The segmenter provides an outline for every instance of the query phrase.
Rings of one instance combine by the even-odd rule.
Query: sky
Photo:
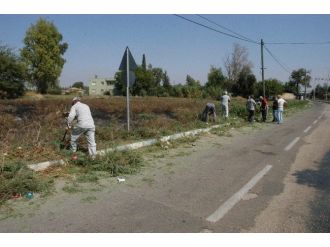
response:
[[[119,66],[126,47],[128,46],[137,64],[142,64],[142,54],[146,55],[147,64],[166,70],[172,84],[184,83],[188,74],[203,84],[207,81],[207,77],[211,66],[220,67],[225,74],[224,60],[232,51],[235,43],[247,48],[249,60],[253,63],[253,72],[256,76],[257,80],[261,80],[261,45],[236,39],[208,29],[187,21],[172,14],[0,14],[0,42],[18,51],[23,47],[23,40],[27,29],[41,17],[53,22],[63,36],[63,42],[67,42],[69,46],[64,56],[66,60],[60,79],[60,86],[69,86],[78,81],[83,81],[85,85],[96,75],[100,78],[113,78]],[[221,14],[206,14],[198,13],[210,20],[258,43],[262,38],[273,57],[264,49],[265,79],[274,78],[287,82],[293,69],[305,68],[310,71],[313,78],[327,77],[330,73],[330,44],[288,45],[266,44],[273,42],[323,42],[330,41],[330,15],[326,14]],[[222,32],[231,33],[205,20],[194,14],[183,14],[184,17]]]

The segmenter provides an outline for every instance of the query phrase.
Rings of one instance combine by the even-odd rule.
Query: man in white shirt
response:
[[[248,120],[251,124],[252,123],[254,122],[255,110],[257,104],[256,104],[255,100],[254,100],[252,95],[247,97],[249,98],[248,99],[246,103],[246,107],[248,111]]]
[[[283,99],[281,95],[279,95],[278,98],[277,102],[278,102],[277,118],[277,123],[279,124],[283,123],[283,118],[284,104],[287,104],[287,102]]]
[[[77,120],[77,125],[72,129],[71,138],[71,150],[75,153],[77,150],[77,140],[82,133],[87,137],[89,156],[95,157],[96,153],[95,132],[95,127],[94,123],[89,106],[85,104],[80,102],[80,97],[75,97],[72,101],[72,106],[69,115],[67,119],[68,128],[71,128],[72,121],[76,118]]]
[[[228,91],[224,91],[224,95],[221,98],[221,103],[223,115],[226,119],[229,117],[229,107],[230,97],[227,92]]]

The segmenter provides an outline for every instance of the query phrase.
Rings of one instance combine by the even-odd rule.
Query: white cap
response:
[[[74,101],[80,101],[80,98],[79,97],[75,97],[71,100]]]
[[[223,93],[227,95],[227,91],[223,91],[225,92]]]

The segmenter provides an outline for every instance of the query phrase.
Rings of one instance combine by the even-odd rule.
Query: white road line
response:
[[[268,165],[265,167],[259,172],[246,184],[237,192],[224,203],[212,214],[206,219],[208,221],[214,223],[218,221],[229,211],[235,206],[249,190],[255,186],[258,182],[272,167],[271,165]]]
[[[317,120],[316,120],[312,123],[315,124],[319,121]]]
[[[299,141],[300,137],[296,137],[295,139],[286,146],[284,150],[287,151],[288,151]]]
[[[311,128],[311,126],[308,126],[304,131],[304,133],[307,133]]]

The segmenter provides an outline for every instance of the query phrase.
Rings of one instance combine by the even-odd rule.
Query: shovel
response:
[[[65,149],[67,146],[67,141],[66,143],[65,138],[67,134],[68,130],[66,129],[63,137],[60,143],[60,149]]]

